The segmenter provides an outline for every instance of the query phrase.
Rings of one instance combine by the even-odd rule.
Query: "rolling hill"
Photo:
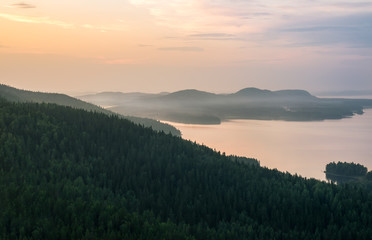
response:
[[[69,96],[64,94],[54,93],[50,93],[36,92],[17,89],[6,85],[0,84],[0,96],[10,101],[19,102],[53,103],[59,105],[68,106],[81,109],[103,113],[110,115],[115,113],[98,106]],[[124,118],[128,119],[138,124],[140,124],[146,127],[150,127],[157,131],[163,131],[167,133],[170,133],[176,136],[182,136],[179,130],[172,126],[152,119],[132,116],[127,116],[124,114],[122,114]],[[110,93],[110,97],[111,96],[116,93]]]
[[[372,107],[372,99],[318,98],[303,90],[285,90],[275,91],[263,90],[256,88],[245,88],[235,93],[227,94],[217,94],[191,89],[165,94],[151,94],[129,93],[115,94],[105,93],[105,101],[102,101],[102,94],[81,96],[81,99],[103,106],[103,103],[110,103],[108,109],[118,113],[124,113],[136,116],[145,117],[162,120],[185,123],[206,124],[216,124],[233,119],[281,120],[290,121],[319,121],[329,119],[339,119],[363,113],[363,109]]]

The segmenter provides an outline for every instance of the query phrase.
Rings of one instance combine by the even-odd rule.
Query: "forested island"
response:
[[[118,116],[51,104],[10,102],[0,97],[0,239],[90,239],[214,239],[369,239],[372,234],[372,196],[370,192],[356,186],[331,184],[261,167],[256,160],[225,155],[209,148],[162,132],[158,132],[135,124]]]
[[[372,99],[319,98],[303,90],[287,90],[273,91],[254,88],[246,88],[234,93],[226,94],[218,94],[191,89],[168,93],[153,94],[135,93],[105,92],[96,94],[86,95],[78,98],[99,105],[118,113],[151,118],[159,120],[192,124],[219,124],[223,121],[238,119],[273,120],[296,121],[319,121],[329,119],[340,119],[352,116],[356,114],[363,114],[363,109],[372,107]]]
[[[325,169],[326,179],[333,182],[340,184],[348,183],[363,186],[371,190],[372,190],[372,171],[368,171],[367,167],[357,163],[351,162],[352,163],[342,162],[332,162],[327,164]]]

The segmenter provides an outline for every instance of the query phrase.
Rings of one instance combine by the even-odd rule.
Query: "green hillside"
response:
[[[111,115],[112,114],[117,114],[107,110],[106,110],[96,105],[89,103],[83,101],[69,96],[64,94],[36,92],[23,90],[18,89],[1,84],[0,85],[0,97],[2,97],[9,101],[22,102],[50,103],[54,103],[59,105],[68,106],[81,109],[103,113]],[[153,119],[136,117],[130,116],[124,116],[124,118],[128,119],[138,124],[142,125],[146,127],[150,127],[157,131],[163,131],[167,133],[170,133],[176,136],[181,136],[180,131],[174,127],[168,124],[165,124]]]
[[[264,168],[222,155],[206,147],[162,133],[158,133],[113,115],[91,112],[51,104],[15,103],[0,99],[0,239],[198,239],[337,239],[369,239],[372,234],[372,196],[361,189],[347,185],[343,187]]]

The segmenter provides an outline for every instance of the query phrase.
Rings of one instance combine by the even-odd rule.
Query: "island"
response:
[[[372,99],[321,98],[315,96],[304,90],[288,90],[272,91],[249,87],[233,93],[223,94],[219,94],[192,89],[188,89],[170,93],[149,94],[145,93],[130,93],[106,92],[82,96],[78,97],[82,100],[93,103],[106,108],[114,112],[127,115],[150,118],[162,121],[166,121],[190,124],[219,124],[225,121],[240,119],[269,120],[300,121],[320,121],[328,119],[340,119],[350,117],[356,114],[363,114],[365,108],[372,108]]]
[[[326,175],[326,179],[331,182],[339,184],[343,184],[347,183],[366,187],[372,190],[372,171],[368,172],[368,168],[358,163],[350,162],[352,163],[344,162],[332,162],[327,164],[324,172]]]

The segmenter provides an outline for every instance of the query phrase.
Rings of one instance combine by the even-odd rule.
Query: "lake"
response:
[[[276,168],[281,171],[295,173],[304,177],[325,180],[325,174],[323,173],[326,164],[333,161],[352,162],[359,163],[367,167],[372,171],[372,109],[367,109],[363,115],[357,115],[352,117],[339,120],[328,120],[316,122],[299,122],[277,121],[251,120],[235,120],[227,122],[223,122],[219,125],[192,125],[168,122],[181,130],[183,138],[195,141],[227,154],[233,154],[241,156],[252,157],[258,159],[261,165],[270,168]]]

